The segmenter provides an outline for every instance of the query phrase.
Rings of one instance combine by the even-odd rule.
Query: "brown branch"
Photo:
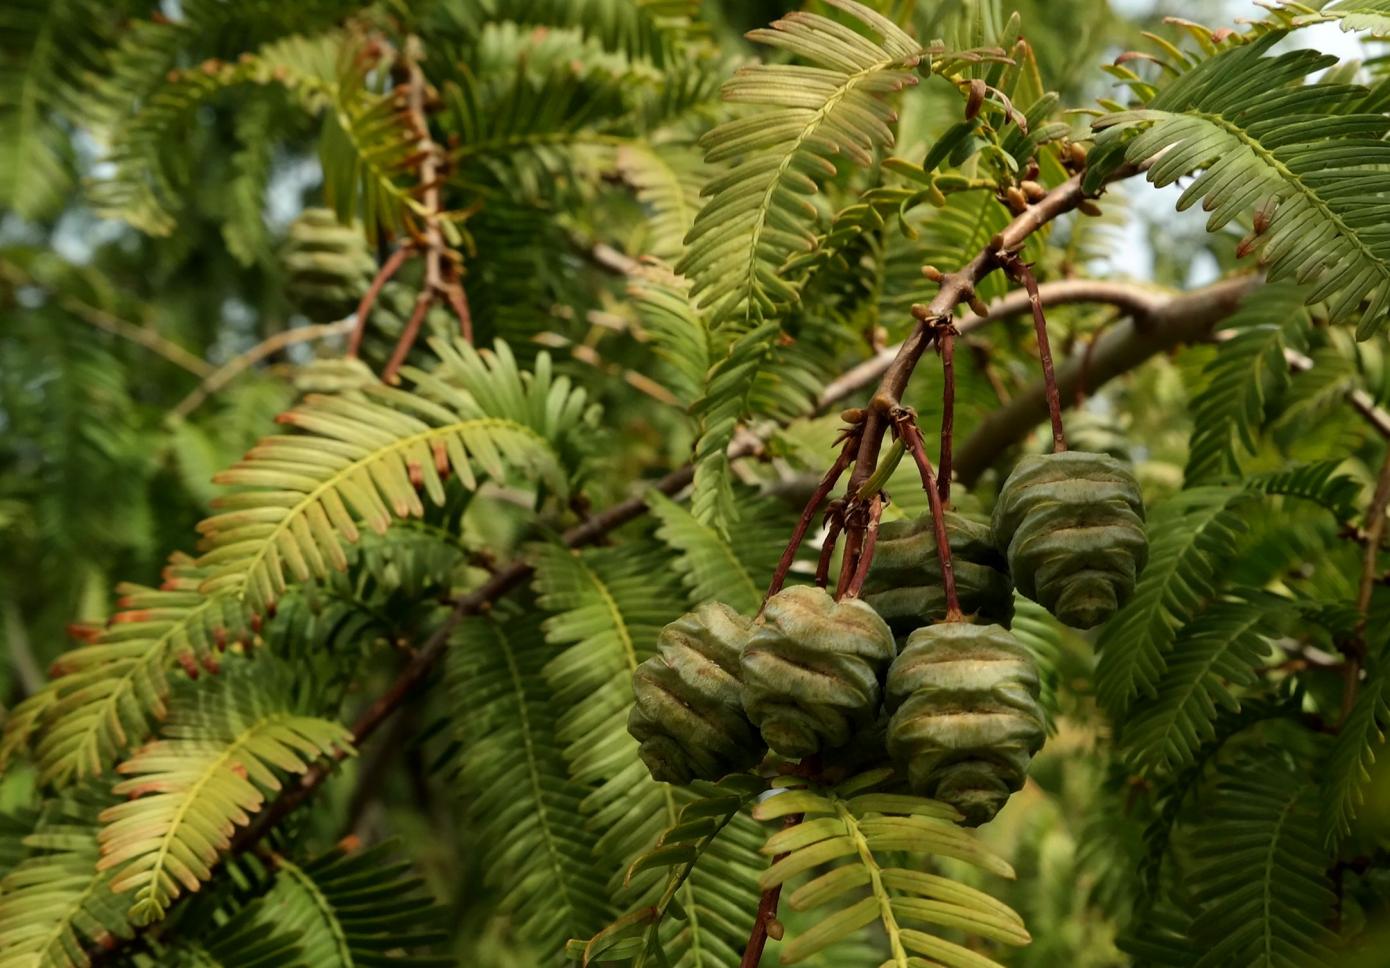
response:
[[[1045,306],[1057,306],[1082,303],[1093,303],[1113,306],[1129,314],[1147,315],[1167,301],[1170,297],[1131,283],[1081,279],[1040,283],[1039,290]],[[879,380],[902,352],[904,344],[898,344],[884,350],[848,371],[825,387],[820,398],[821,409],[826,409]],[[991,323],[1029,312],[1030,305],[1027,293],[1018,289],[997,300],[989,306],[987,315],[970,314],[954,321],[958,335],[967,335]]]
[[[942,328],[937,340],[942,360],[943,378],[943,402],[940,433],[939,466],[940,472],[937,484],[941,502],[949,507],[951,496],[951,482],[954,471],[953,456],[955,394],[954,350],[956,334],[954,327],[949,324]]]
[[[404,263],[413,250],[412,244],[407,242],[396,249],[382,265],[359,302],[355,312],[356,322],[346,352],[347,358],[356,358],[359,354],[370,314],[383,288]]]
[[[1132,318],[1107,330],[1089,347],[1080,347],[1058,366],[1055,379],[1061,399],[1071,401],[1083,377],[1092,393],[1110,380],[1177,346],[1208,339],[1214,327],[1233,313],[1247,293],[1260,283],[1258,277],[1248,276],[1225,280],[1191,293],[1167,297],[1150,296],[1126,306]],[[955,453],[956,478],[968,487],[973,484],[1005,450],[1027,437],[1039,423],[1039,415],[1046,405],[1047,387],[1040,381],[1014,395],[1009,403],[986,416]],[[1045,303],[1049,286],[1039,286]]]
[[[356,323],[350,319],[336,322],[288,329],[274,334],[242,353],[232,358],[212,372],[171,410],[171,415],[178,418],[186,418],[211,396],[220,391],[239,375],[256,364],[291,345],[328,338],[353,332]]]
[[[1344,682],[1340,721],[1345,722],[1352,710],[1358,693],[1360,674],[1367,657],[1365,637],[1374,585],[1379,575],[1378,561],[1380,549],[1386,526],[1387,508],[1390,508],[1390,447],[1387,447],[1380,469],[1372,501],[1367,513],[1361,577],[1358,591],[1357,606],[1360,616],[1355,634],[1343,647],[1345,658],[1343,666]]]
[[[870,498],[868,506],[868,520],[863,541],[863,546],[853,575],[845,591],[846,597],[853,598],[859,597],[866,580],[874,555],[883,505],[883,493],[877,493]]]
[[[837,459],[823,477],[807,502],[777,565],[763,600],[763,605],[781,590],[805,535],[819,508],[851,461],[858,442],[854,435],[845,442]]]
[[[833,502],[827,514],[828,524],[826,537],[823,542],[815,575],[815,583],[817,587],[826,588],[828,584],[829,576],[834,550],[843,527],[842,511],[844,507],[838,502]]]
[[[941,564],[943,585],[947,608],[945,622],[956,622],[962,619],[954,573],[953,558],[944,516],[944,508],[925,447],[925,443],[912,411],[905,408],[897,408],[893,415],[894,425],[918,467],[924,491],[927,495],[932,516],[939,560]]]
[[[1083,173],[1079,173],[1052,190],[1017,216],[980,252],[962,268],[943,277],[936,297],[917,315],[919,321],[911,336],[902,344],[893,360],[884,372],[865,422],[862,441],[848,491],[853,495],[874,474],[892,410],[898,406],[918,362],[930,339],[933,321],[950,320],[958,304],[977,305],[976,285],[1001,264],[1001,257],[1006,258],[1020,250],[1032,234],[1055,219],[1081,206],[1089,199],[1082,185]],[[1116,171],[1111,179],[1127,177],[1137,170],[1126,165]],[[855,534],[851,531],[846,545]]]
[[[761,894],[750,936],[739,964],[739,968],[758,968],[768,939],[774,929],[781,891],[781,883],[767,889]],[[787,817],[784,823],[784,829],[788,829],[802,822],[804,814],[794,814]],[[786,857],[785,853],[772,858],[774,864]]]
[[[1347,401],[1356,411],[1362,415],[1376,432],[1385,439],[1390,440],[1390,413],[1378,406],[1373,395],[1358,387],[1349,390],[1346,395]],[[1302,373],[1311,370],[1315,365],[1312,359],[1296,351],[1286,349],[1285,358],[1293,372]]]
[[[1023,284],[1028,295],[1042,370],[1047,407],[1052,429],[1054,453],[1066,452],[1067,446],[1061,416],[1061,407],[1043,306],[1036,279],[1028,265],[1015,254],[1010,253],[1000,259],[1011,275]]]

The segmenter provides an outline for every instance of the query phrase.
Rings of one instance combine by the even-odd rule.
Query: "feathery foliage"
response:
[[[749,38],[786,50],[811,62],[813,66],[757,65],[743,68],[723,87],[726,100],[765,106],[769,109],[720,125],[701,139],[709,164],[738,159],[731,171],[705,188],[710,200],[700,212],[686,241],[689,249],[676,270],[693,279],[692,293],[716,324],[767,318],[794,298],[794,291],[777,275],[789,254],[815,242],[807,229],[817,210],[805,199],[817,190],[817,180],[836,173],[830,158],[842,154],[860,165],[869,165],[876,149],[893,145],[892,114],[886,96],[918,81],[913,72],[925,56],[925,50],[891,21],[853,0],[835,0],[830,4],[878,35],[878,41],[818,14],[792,12],[768,29],[753,30]]]
[[[88,945],[102,945],[130,933],[125,903],[110,890],[111,875],[98,869],[99,852],[96,834],[96,807],[89,793],[56,802],[22,840],[31,853],[0,880],[0,959],[16,968],[63,968],[89,965]]]
[[[114,870],[109,889],[118,894],[135,892],[129,915],[137,925],[160,919],[182,890],[197,891],[230,841],[233,831],[263,807],[266,795],[282,789],[278,773],[302,773],[320,756],[351,749],[351,734],[335,721],[295,712],[290,696],[287,670],[264,659],[235,667],[219,678],[217,690],[191,690],[173,702],[159,739],[150,742],[116,768],[124,778],[112,790],[131,799],[101,811],[99,871]]]
[[[455,710],[451,717],[461,743],[459,785],[489,856],[489,873],[496,889],[504,893],[503,907],[517,919],[521,932],[540,946],[553,946],[597,928],[607,917],[605,885],[594,856],[595,837],[585,824],[581,806],[587,787],[571,781],[557,732],[557,721],[543,669],[552,652],[540,631],[536,609],[503,617],[469,619],[458,628],[449,654],[448,673]]]
[[[409,968],[442,968],[454,962],[439,956],[407,954],[412,951],[435,949],[446,937],[440,929],[444,915],[424,888],[421,879],[409,872],[410,864],[392,859],[392,844],[383,844],[357,851],[337,849],[300,865],[281,855],[272,857],[276,873],[273,885],[260,902],[252,922],[263,930],[270,925],[293,932],[298,947],[296,965],[342,968],[375,965]]]
[[[1287,616],[1288,606],[1276,599],[1256,593],[1243,600],[1222,600],[1214,602],[1183,628],[1166,658],[1166,669],[1154,686],[1154,693],[1125,724],[1122,743],[1130,760],[1145,771],[1179,771],[1191,763],[1201,746],[1216,736],[1214,721],[1220,709],[1239,710],[1239,702],[1233,691],[1255,684],[1258,670],[1270,652],[1269,637],[1279,631],[1280,620]]]
[[[1124,158],[1133,163],[1155,160],[1146,177],[1160,187],[1201,170],[1179,199],[1180,210],[1200,202],[1212,213],[1207,227],[1214,232],[1245,212],[1258,208],[1250,250],[1258,252],[1271,281],[1294,280],[1308,285],[1307,303],[1328,301],[1328,313],[1334,321],[1356,320],[1360,338],[1377,332],[1390,305],[1390,246],[1374,231],[1386,202],[1373,166],[1381,162],[1390,121],[1380,114],[1350,113],[1328,118],[1330,105],[1356,96],[1358,90],[1336,83],[1304,84],[1307,76],[1335,64],[1337,58],[1304,49],[1266,57],[1281,34],[1272,32],[1247,44],[1232,46],[1198,62],[1172,65],[1182,73],[1140,109],[1109,114],[1095,122],[1099,147],[1124,143]]]
[[[573,455],[592,417],[583,392],[572,387],[566,377],[553,378],[547,356],[539,356],[534,373],[523,373],[503,343],[493,352],[480,353],[465,343],[434,343],[442,364],[432,371],[403,370],[416,389],[413,393],[386,386],[366,387],[362,398],[315,396],[277,419],[302,433],[264,439],[243,461],[217,476],[216,481],[239,489],[215,502],[221,511],[198,526],[204,542],[199,564],[211,573],[200,589],[208,595],[233,589],[258,614],[270,609],[287,588],[287,575],[301,582],[347,566],[343,543],[357,540],[359,521],[381,534],[394,519],[423,515],[422,491],[436,504],[444,503],[446,475],[454,474],[466,488],[475,489],[480,475],[506,481],[511,467],[558,495],[568,491],[567,457]]]
[[[1236,538],[1244,528],[1235,508],[1247,495],[1232,487],[1211,486],[1186,490],[1163,504],[1148,518],[1149,561],[1130,602],[1105,626],[1099,641],[1100,657],[1095,675],[1098,700],[1117,719],[1137,696],[1151,696],[1166,667],[1166,655],[1179,630],[1213,594],[1222,563],[1236,554]]]
[[[792,788],[764,800],[754,808],[754,816],[767,821],[801,813],[805,819],[769,837],[762,852],[778,858],[759,879],[764,889],[796,882],[786,901],[795,910],[818,910],[819,922],[783,947],[781,962],[792,965],[851,936],[857,929],[877,922],[886,934],[893,957],[884,963],[902,968],[927,960],[960,968],[997,964],[919,925],[955,929],[1012,945],[1026,944],[1030,937],[1016,913],[987,894],[947,878],[893,865],[900,852],[950,857],[1003,877],[1014,877],[1013,869],[953,822],[960,818],[951,807],[925,799],[875,791],[886,777],[874,772],[847,781],[836,789]]]
[[[1265,756],[1219,780],[1195,835],[1193,875],[1199,885],[1193,893],[1199,909],[1191,931],[1206,946],[1197,964],[1205,967],[1234,963],[1262,966],[1328,963],[1331,934],[1323,924],[1333,900],[1318,839],[1315,789],[1273,756]]]

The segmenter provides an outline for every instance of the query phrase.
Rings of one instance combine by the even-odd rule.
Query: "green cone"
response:
[[[893,636],[885,622],[863,601],[851,599],[836,603],[824,589],[799,585],[782,591],[770,600],[743,653],[741,663],[745,709],[769,746],[786,757],[799,758],[845,745],[856,732],[872,724],[879,710],[882,680],[896,652]]]
[[[905,770],[909,785],[916,793],[952,804],[972,827],[992,819],[1012,794],[1022,787],[1030,761],[1046,738],[1039,698],[1039,676],[1033,656],[1006,630],[997,625],[950,623],[921,628],[912,633],[889,673],[886,705],[892,713],[887,739],[890,756]]]
[[[739,655],[751,631],[751,622],[726,605],[711,602],[667,625],[658,636],[658,654],[640,664],[633,676],[634,704],[629,716],[628,732],[640,742],[639,754],[655,780],[685,785],[696,779],[716,780],[730,773],[753,767],[766,751],[742,707],[739,682]]]
[[[1144,528],[1144,509],[1137,482],[1129,466],[1107,455],[1071,451],[1049,455],[1034,455],[1023,458],[1005,483],[994,511],[993,528],[997,547],[1006,552],[1013,579],[1021,593],[1039,603],[1068,626],[1084,629],[1102,625],[1130,596],[1147,558],[1147,538]]]

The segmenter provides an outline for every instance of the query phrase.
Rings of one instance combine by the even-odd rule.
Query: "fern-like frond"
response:
[[[607,891],[594,854],[595,836],[586,826],[581,804],[588,789],[571,781],[557,734],[557,711],[542,671],[553,651],[542,635],[537,609],[529,608],[491,618],[469,619],[459,626],[448,656],[447,673],[452,704],[451,721],[461,746],[459,779],[502,909],[515,918],[520,932],[544,952],[568,938],[594,931],[608,918]]]
[[[1200,201],[1212,214],[1207,225],[1212,232],[1258,206],[1256,232],[1248,243],[1266,265],[1270,281],[1295,280],[1310,286],[1304,297],[1309,303],[1326,301],[1332,321],[1358,320],[1358,335],[1364,339],[1379,330],[1390,305],[1390,242],[1377,231],[1390,206],[1390,195],[1377,168],[1390,158],[1390,120],[1384,114],[1337,114],[1336,106],[1359,93],[1359,88],[1335,83],[1305,84],[1309,75],[1337,63],[1337,58],[1304,49],[1266,57],[1282,35],[1277,30],[1248,44],[1230,47],[1200,62],[1167,85],[1141,109],[1107,115],[1094,122],[1101,150],[1130,138],[1123,154],[1130,163],[1153,162],[1146,177],[1160,187],[1201,170],[1182,195],[1177,206],[1182,210]]]
[[[372,239],[380,226],[400,235],[409,214],[421,210],[400,173],[417,148],[417,140],[389,97],[368,90],[358,43],[346,31],[331,31],[310,37],[292,36],[273,41],[231,63],[209,60],[197,68],[173,71],[149,96],[125,104],[114,96],[102,121],[109,143],[106,159],[112,171],[94,183],[92,193],[98,209],[109,216],[122,218],[149,234],[164,235],[174,230],[176,212],[189,180],[188,160],[170,147],[181,143],[177,133],[199,107],[231,88],[245,84],[282,86],[307,111],[324,119],[321,147],[326,199],[344,221],[360,220]],[[177,46],[180,38],[160,30],[159,41]]]
[[[628,293],[657,356],[665,363],[666,376],[664,383],[688,407],[701,396],[710,364],[710,340],[706,319],[690,302],[688,281],[670,271],[664,264],[642,263],[629,274]]]
[[[691,229],[701,205],[700,189],[706,180],[706,172],[700,156],[694,148],[681,144],[647,144],[631,143],[620,146],[617,153],[617,165],[625,180],[634,188],[638,200],[646,211],[644,254],[668,261],[678,260],[684,251],[684,239]]]
[[[248,638],[251,633],[241,608],[228,593],[204,595],[198,591],[208,574],[185,555],[174,555],[164,571],[162,586],[153,589],[127,583],[118,587],[121,608],[90,643],[62,654],[52,666],[53,680],[19,707],[7,722],[3,748],[8,756],[32,741],[41,783],[60,786],[104,772],[124,749],[147,738],[152,720],[164,718],[169,687],[168,673],[177,665],[195,677],[201,666],[216,669],[217,655],[229,641]]]
[[[1221,708],[1235,712],[1241,707],[1236,692],[1255,683],[1262,660],[1270,654],[1269,637],[1277,635],[1288,606],[1271,596],[1255,593],[1242,600],[1216,601],[1182,629],[1166,658],[1166,669],[1155,685],[1155,695],[1145,700],[1123,726],[1122,742],[1126,757],[1144,771],[1177,771],[1189,766],[1201,746],[1216,736],[1214,722]]]
[[[690,30],[697,6],[696,0],[483,0],[470,6],[480,7],[490,17],[508,19],[520,24],[532,24],[579,29],[611,51],[619,51],[630,57],[648,59],[658,66],[666,64],[679,47],[679,43]]]
[[[1203,373],[1207,383],[1189,402],[1193,425],[1185,478],[1189,484],[1209,482],[1240,473],[1240,457],[1256,452],[1259,432],[1266,418],[1266,400],[1288,387],[1291,377],[1284,353],[1287,348],[1303,349],[1312,322],[1303,307],[1303,291],[1292,285],[1274,284],[1259,287],[1242,301],[1241,308],[1223,324],[1234,336],[1222,343]]]
[[[135,892],[129,918],[141,925],[162,918],[169,905],[184,890],[197,891],[231,840],[232,833],[263,806],[266,794],[282,788],[277,772],[303,773],[320,756],[351,748],[351,733],[337,722],[297,713],[292,707],[288,671],[267,659],[235,665],[206,688],[190,689],[172,703],[161,735],[118,766],[118,772],[128,777],[115,785],[114,792],[132,798],[102,812],[100,870],[116,870],[109,885],[116,893]]]
[[[1353,707],[1341,725],[1327,758],[1322,795],[1322,827],[1325,841],[1331,845],[1348,832],[1365,795],[1365,789],[1370,777],[1369,769],[1390,728],[1390,693],[1384,673],[1374,669],[1362,685]]]
[[[276,872],[274,884],[258,905],[257,922],[292,932],[298,943],[298,957],[294,964],[306,968],[355,968],[362,966],[413,968],[446,968],[456,963],[450,958],[409,953],[437,949],[448,937],[441,929],[445,915],[407,863],[392,859],[392,845],[387,843],[356,851],[336,849],[302,865],[277,854],[273,859]]]
[[[68,137],[59,124],[60,116],[70,116],[84,86],[82,75],[100,63],[104,26],[101,18],[92,16],[92,9],[77,0],[13,0],[0,9],[0,207],[31,219],[51,214],[64,203],[74,180]]]
[[[701,211],[687,239],[689,249],[677,270],[692,279],[694,296],[716,324],[732,321],[746,323],[773,316],[795,299],[795,290],[779,274],[790,254],[814,246],[817,213],[806,197],[818,191],[817,179],[835,174],[832,157],[842,155],[861,165],[869,165],[876,150],[892,145],[894,114],[887,97],[918,80],[914,72],[925,55],[923,48],[885,17],[852,0],[828,0],[880,39],[876,41],[837,22],[812,13],[793,12],[766,29],[751,31],[749,38],[799,55],[815,66],[759,65],[742,68],[723,88],[726,100],[763,106],[767,109],[719,126],[702,138],[708,162],[738,161],[733,169],[704,188],[710,200]]]
[[[1247,491],[1274,496],[1291,497],[1312,502],[1324,508],[1342,522],[1349,522],[1356,516],[1362,487],[1354,478],[1338,471],[1346,462],[1334,459],[1307,463],[1290,463],[1283,470],[1250,475],[1244,481]]]
[[[1390,35],[1390,3],[1385,0],[1335,0],[1316,12],[1314,7],[1299,3],[1286,3],[1287,10],[1293,14],[1291,22],[1297,26],[1305,26],[1335,21],[1345,32],[1364,31],[1380,37]]]
[[[770,501],[746,500],[744,520],[728,539],[699,521],[687,508],[654,491],[647,496],[648,505],[660,523],[657,534],[678,556],[672,565],[687,587],[691,604],[697,605],[712,601],[722,602],[747,615],[755,614],[762,600],[766,579],[775,565],[786,529],[783,517]]]
[[[697,519],[725,534],[737,516],[737,509],[734,503],[732,473],[727,451],[738,423],[746,413],[756,385],[757,377],[768,361],[781,331],[777,323],[768,321],[744,333],[729,348],[726,356],[712,367],[707,377],[704,394],[691,410],[700,420],[700,435],[695,446],[694,461],[695,465],[692,510]]]
[[[636,743],[626,732],[626,720],[632,697],[630,677],[637,665],[655,652],[656,633],[683,611],[684,596],[668,568],[665,548],[645,543],[579,553],[549,543],[531,547],[539,605],[550,614],[542,626],[548,643],[561,650],[546,664],[545,675],[552,688],[552,700],[561,711],[557,727],[575,780],[581,783],[601,782],[620,775],[645,776],[645,769],[635,755]]]
[[[592,416],[582,391],[571,387],[567,377],[553,378],[548,356],[539,355],[534,372],[522,373],[504,343],[482,353],[460,340],[453,344],[431,341],[442,363],[429,373],[406,367],[402,372],[414,385],[411,391],[376,385],[363,389],[362,396],[309,396],[302,405],[277,419],[302,433],[265,439],[241,462],[215,479],[240,489],[215,501],[221,512],[201,523],[205,552],[198,562],[212,574],[202,587],[206,595],[232,590],[262,614],[286,591],[288,579],[303,581],[347,566],[343,543],[357,540],[359,522],[380,533],[397,517],[422,516],[421,490],[437,505],[445,502],[444,478],[455,473],[466,488],[475,489],[480,474],[504,480],[510,467],[559,494],[568,491],[567,464]]]
[[[198,925],[176,933],[171,940],[147,940],[148,952],[135,951],[129,960],[133,968],[306,968],[311,963],[304,958],[300,932],[292,925],[268,916],[266,900],[262,897],[237,906],[226,902],[225,895],[219,909],[199,911],[204,917],[183,922]]]
[[[801,814],[802,821],[769,837],[762,852],[778,858],[758,880],[762,889],[783,885],[785,903],[794,910],[820,912],[815,927],[781,943],[780,963],[793,965],[845,939],[867,925],[881,925],[892,953],[883,966],[907,968],[929,963],[964,968],[998,966],[997,962],[936,932],[942,929],[1013,946],[1027,944],[1031,939],[1017,913],[984,892],[939,875],[902,865],[902,855],[949,857],[1003,877],[1013,878],[1013,869],[956,822],[960,816],[948,805],[914,796],[874,792],[892,772],[884,770],[854,778],[832,789],[794,788],[773,795],[754,806],[753,817],[766,821]]]
[[[693,890],[701,879],[713,878],[725,884],[725,896],[734,897],[733,884],[746,881],[749,895],[756,890],[752,871],[720,849],[736,830],[747,806],[767,788],[760,778],[736,774],[715,784],[700,780],[692,786],[687,802],[681,807],[676,822],[630,864],[625,875],[625,888],[634,888],[652,880],[657,871],[666,873],[655,881],[656,899],[642,898],[642,903],[588,940],[572,940],[566,948],[570,956],[591,963],[621,962],[639,967],[655,964],[703,965],[708,957],[712,964],[732,964],[739,957],[737,943],[752,925],[749,913],[735,905],[720,905],[715,912],[702,911],[700,902],[711,895]],[[710,943],[701,935],[698,946],[690,944],[701,928],[697,919],[713,912],[718,926]],[[682,914],[678,919],[693,927],[669,931],[668,914]],[[760,839],[752,845],[755,853]]]
[[[99,851],[97,839],[96,808],[81,799],[52,804],[25,841],[32,853],[0,881],[0,962],[10,968],[83,968],[90,963],[87,948],[102,947],[131,934],[124,901],[110,890],[111,874],[98,870]]]
[[[1224,774],[1203,809],[1201,823],[1195,832],[1194,861],[1190,874],[1193,898],[1200,909],[1191,929],[1201,951],[1198,968],[1214,968],[1234,964],[1256,968],[1295,965],[1330,965],[1332,935],[1324,925],[1335,899],[1327,875],[1328,860],[1318,835],[1316,787],[1284,762],[1276,752]]]
[[[1107,623],[1098,641],[1097,697],[1115,721],[1119,721],[1135,696],[1152,694],[1165,669],[1165,655],[1180,629],[1212,595],[1223,563],[1235,555],[1237,535],[1245,529],[1234,509],[1245,493],[1233,487],[1209,486],[1184,491],[1155,508],[1147,520],[1151,555],[1131,601]]]

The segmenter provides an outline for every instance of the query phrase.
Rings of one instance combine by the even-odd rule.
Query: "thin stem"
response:
[[[999,259],[1021,249],[1031,235],[1056,218],[1075,209],[1089,198],[1082,186],[1082,174],[1077,174],[1050,191],[1039,202],[1020,214],[965,266],[943,278],[937,295],[923,311],[925,318],[943,318],[952,314],[958,304],[976,299],[975,290],[978,283],[1001,264]],[[898,404],[929,341],[927,324],[920,321],[912,334],[899,348],[891,363],[884,370],[878,393],[866,419],[850,490],[853,494],[872,472],[889,425],[891,409]],[[1111,181],[1128,177],[1138,170],[1132,166],[1123,166],[1112,174]]]
[[[839,577],[834,595],[836,601],[844,597],[859,564],[865,533],[865,523],[861,523],[861,518],[867,520],[866,503],[852,496],[846,502],[844,513],[845,532],[846,536]]]
[[[414,310],[405,327],[382,374],[382,381],[389,384],[395,382],[397,372],[404,363],[417,338],[424,319],[434,300],[434,294],[427,288],[419,293],[416,300]]]
[[[870,499],[868,508],[869,520],[865,530],[862,549],[852,577],[844,595],[850,598],[859,598],[873,559],[883,506],[883,498],[881,492],[876,494]]]
[[[355,313],[356,319],[356,326],[353,331],[346,352],[347,358],[354,358],[358,356],[370,313],[386,283],[393,277],[413,251],[412,245],[407,243],[396,249],[381,267],[360,300]]]
[[[898,408],[892,416],[897,429],[918,466],[924,490],[928,496],[933,522],[947,605],[946,622],[962,621],[963,615],[959,603],[954,573],[952,555],[944,514],[944,509],[925,447],[923,438],[912,411],[905,408]]]
[[[1378,557],[1386,526],[1387,508],[1390,508],[1390,447],[1387,447],[1367,517],[1361,576],[1358,592],[1357,605],[1360,617],[1354,638],[1345,645],[1344,684],[1341,713],[1341,719],[1344,723],[1355,703],[1359,686],[1360,673],[1366,658],[1365,635],[1374,585],[1379,574]]]
[[[465,290],[462,284],[460,268],[454,264],[450,270],[445,289],[445,296],[460,323],[460,332],[463,339],[471,343],[473,339],[473,327],[470,307]]]
[[[833,555],[839,536],[843,529],[843,521],[840,509],[833,505],[827,516],[828,520],[828,528],[819,557],[815,578],[816,587],[825,588],[828,584],[830,567],[832,563]]]
[[[789,541],[777,565],[763,600],[763,605],[781,590],[805,535],[820,506],[851,462],[858,444],[857,437],[851,433],[834,463],[821,480],[805,506]]]
[[[1015,254],[1009,253],[1001,257],[1001,261],[1009,272],[1023,284],[1028,293],[1043,373],[1047,405],[1052,427],[1054,453],[1066,452],[1067,448],[1061,415],[1060,395],[1058,391],[1043,306],[1036,279],[1028,265]]]
[[[951,486],[953,471],[953,437],[955,402],[954,352],[956,332],[950,321],[946,320],[940,325],[938,341],[941,355],[943,372],[943,402],[940,437],[938,492],[943,505],[949,506],[951,498]]]
[[[355,323],[349,319],[336,322],[295,328],[275,333],[246,351],[232,358],[210,374],[172,409],[171,416],[185,418],[239,375],[262,360],[291,345],[328,338],[354,331]]]

